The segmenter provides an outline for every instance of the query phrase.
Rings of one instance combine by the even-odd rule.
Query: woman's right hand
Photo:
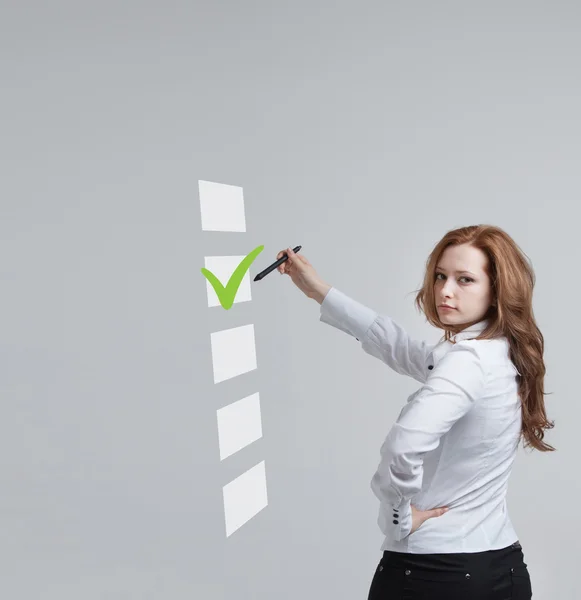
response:
[[[299,253],[294,253],[290,247],[285,250],[281,250],[277,255],[277,260],[288,254],[288,259],[276,268],[282,274],[289,275],[294,284],[308,297],[317,300],[320,304],[331,287],[322,280],[305,256]]]

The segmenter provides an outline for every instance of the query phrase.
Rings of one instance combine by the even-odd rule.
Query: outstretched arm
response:
[[[386,315],[382,315],[358,302],[332,286],[321,286],[315,299],[321,304],[320,321],[337,328],[354,337],[361,342],[362,349],[367,353],[381,360],[397,372],[411,377],[423,383],[426,377],[426,361],[434,345],[429,344],[422,340],[415,340],[396,322]]]
[[[306,296],[315,300],[321,305],[321,320],[351,335],[361,342],[362,349],[369,354],[383,361],[398,373],[407,375],[421,382],[425,382],[428,356],[434,346],[420,340],[413,340],[403,328],[388,316],[380,315],[371,309],[357,302],[322,280],[304,255],[294,253],[290,247],[276,255],[278,260],[286,255],[287,259],[277,268],[281,273],[289,275],[294,283]]]

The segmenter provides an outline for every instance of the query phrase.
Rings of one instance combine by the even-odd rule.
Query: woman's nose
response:
[[[446,282],[442,289],[442,294],[447,297],[451,296],[453,293],[453,284],[448,284],[450,283]]]

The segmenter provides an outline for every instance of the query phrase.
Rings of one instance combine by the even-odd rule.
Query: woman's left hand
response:
[[[423,511],[417,509],[411,504],[412,518],[412,528],[410,534],[414,532],[428,519],[441,516],[448,511],[448,507],[441,507]]]

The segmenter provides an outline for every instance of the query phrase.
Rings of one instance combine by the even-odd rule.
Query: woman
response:
[[[370,486],[380,502],[378,523],[385,537],[382,556],[372,580],[368,599],[490,600],[531,599],[532,585],[523,552],[507,511],[506,496],[509,477],[519,442],[543,452],[555,449],[543,441],[544,430],[554,427],[547,419],[544,402],[544,339],[536,324],[532,308],[534,272],[513,239],[497,226],[479,225],[449,231],[435,247],[427,261],[423,286],[416,295],[416,304],[430,323],[446,332],[436,345],[413,339],[390,317],[374,312],[323,281],[304,255],[282,250],[276,258],[288,255],[288,260],[279,267],[301,291],[321,305],[320,320],[356,338],[365,352],[383,361],[395,371],[418,380],[423,386],[410,396],[380,449],[381,459]]]

